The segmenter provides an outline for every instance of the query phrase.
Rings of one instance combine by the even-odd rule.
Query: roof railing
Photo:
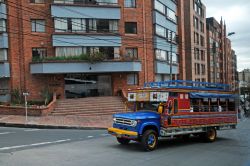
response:
[[[204,90],[211,90],[226,91],[230,91],[230,86],[227,84],[210,83],[206,82],[189,81],[179,80],[172,80],[174,81],[169,81],[153,82],[149,82],[144,84],[144,88],[174,88],[187,89]]]

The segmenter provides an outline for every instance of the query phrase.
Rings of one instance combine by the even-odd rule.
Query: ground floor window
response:
[[[127,77],[127,84],[130,85],[138,85],[138,74],[128,74]]]
[[[110,96],[112,95],[111,76],[109,75],[98,75],[80,74],[67,74],[65,77],[65,94],[66,98],[81,98],[85,97],[104,96]]]

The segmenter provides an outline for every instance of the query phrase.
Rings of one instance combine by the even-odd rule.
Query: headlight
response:
[[[133,120],[131,124],[134,128],[137,124],[137,121],[135,120],[134,121]]]
[[[113,123],[116,123],[116,118],[113,118]]]

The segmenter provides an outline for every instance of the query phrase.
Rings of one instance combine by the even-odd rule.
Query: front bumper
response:
[[[108,133],[114,136],[121,138],[133,139],[137,139],[138,137],[138,133],[133,131],[129,131],[116,128],[108,128]]]

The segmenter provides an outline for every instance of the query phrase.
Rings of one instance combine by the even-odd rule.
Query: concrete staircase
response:
[[[93,116],[110,115],[121,112],[126,112],[126,108],[124,102],[123,102],[121,97],[115,96],[109,96],[105,97],[93,97],[74,99],[68,99],[58,100],[55,108],[52,112],[51,115],[58,116]]]

